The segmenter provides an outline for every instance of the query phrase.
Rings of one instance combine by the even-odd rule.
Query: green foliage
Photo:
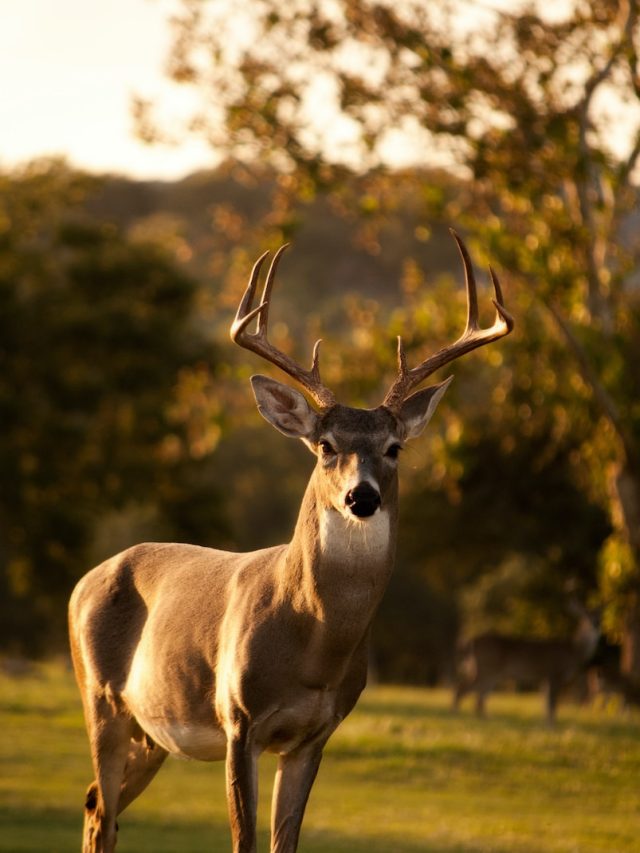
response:
[[[61,637],[68,588],[85,569],[138,540],[171,539],[242,550],[288,541],[313,460],[307,450],[272,431],[257,414],[247,378],[264,365],[228,342],[228,326],[253,258],[265,246],[248,224],[259,219],[274,183],[263,176],[232,175],[227,169],[172,185],[128,185],[120,181],[88,182],[75,200],[52,188],[44,194],[50,210],[39,226],[49,242],[35,257],[55,272],[35,277],[38,287],[22,303],[17,299],[19,276],[5,280],[6,318],[21,306],[20,322],[6,324],[4,397],[5,417],[3,525],[14,531],[3,566],[6,595],[5,645],[21,638],[42,649],[53,632]],[[382,677],[422,683],[446,677],[459,621],[459,595],[512,560],[543,566],[549,594],[522,603],[531,619],[562,627],[562,585],[571,577],[586,595],[593,593],[597,549],[610,530],[594,501],[600,495],[583,475],[594,412],[586,399],[576,400],[570,354],[548,332],[544,314],[532,307],[530,291],[508,288],[508,302],[519,318],[515,336],[454,366],[455,380],[425,435],[408,447],[402,459],[401,533],[398,566],[375,626],[375,655]],[[375,179],[381,218],[362,238],[362,222],[320,198],[304,204],[305,218],[280,269],[272,314],[273,340],[305,362],[313,339],[323,337],[322,374],[345,403],[377,405],[395,371],[395,336],[403,334],[411,363],[459,334],[465,314],[457,250],[442,223],[432,217],[429,232],[424,228],[424,195],[454,198],[460,186],[439,173],[417,181],[409,175]],[[35,177],[61,183],[82,180],[74,172],[32,167]],[[15,204],[35,186],[22,175],[7,178]],[[21,269],[24,252],[12,244],[1,257]],[[12,393],[20,363],[27,389],[20,397]],[[174,258],[198,276],[200,285],[177,270]],[[33,472],[19,460],[27,453],[39,462]],[[33,482],[49,500],[35,502]],[[215,350],[202,338],[206,333],[219,341]],[[357,180],[343,197],[363,191]],[[39,338],[28,318],[39,315]],[[483,314],[489,296],[482,281]],[[203,229],[202,218],[220,227]]]
[[[156,244],[132,242],[115,224],[87,214],[86,206],[96,184],[57,163],[32,165],[22,174],[1,176],[0,213],[0,419],[4,427],[0,455],[2,547],[0,551],[1,644],[34,652],[62,637],[66,597],[75,580],[90,567],[94,555],[91,544],[105,516],[141,502],[154,502],[164,535],[188,533],[195,539],[203,537],[204,525],[194,524],[193,511],[204,499],[211,515],[217,504],[211,483],[194,493],[189,429],[191,418],[177,407],[179,388],[198,362],[211,363],[213,350],[191,324],[196,286]],[[182,507],[185,491],[191,492],[192,511],[186,519]],[[208,518],[207,535],[220,524]]]
[[[478,721],[465,711],[455,716],[449,709],[450,697],[446,692],[393,687],[369,689],[329,743],[308,807],[301,836],[301,849],[315,853],[389,853],[417,853],[426,849],[449,853],[560,853],[569,849],[589,853],[606,850],[633,850],[637,837],[638,789],[635,783],[640,755],[638,714],[627,715],[562,705],[556,730],[544,726],[540,695],[492,695],[490,718]],[[0,728],[11,735],[0,740],[0,850],[9,853],[60,853],[79,848],[84,794],[92,776],[80,702],[68,668],[49,664],[15,678],[0,674]],[[119,819],[118,851],[172,853],[229,848],[223,763],[168,761],[141,797]],[[262,757],[259,812],[259,850],[267,846],[270,795],[275,767],[274,756]]]
[[[327,193],[334,207],[359,223],[358,237],[371,253],[381,252],[383,229],[397,219],[403,196],[393,192],[398,175],[384,183],[392,139],[409,140],[420,164],[443,163],[459,177],[455,194],[431,187],[431,171],[413,175],[423,194],[421,212],[427,221],[447,219],[477,236],[475,251],[510,271],[509,297],[522,337],[510,371],[503,368],[500,389],[506,404],[492,407],[505,443],[516,419],[521,421],[520,440],[539,433],[542,419],[553,456],[559,443],[567,446],[576,483],[605,508],[631,556],[634,584],[640,577],[640,501],[629,496],[640,491],[638,332],[640,301],[634,273],[638,263],[636,168],[640,154],[640,132],[637,116],[640,27],[637,4],[575,2],[561,13],[538,2],[521,3],[503,12],[454,0],[433,5],[413,0],[398,5],[362,0],[326,4],[296,0],[283,9],[273,0],[257,4],[237,3],[232,10],[185,1],[175,21],[171,71],[175,81],[188,83],[202,98],[196,125],[219,149],[244,162],[263,160],[282,172],[270,225],[286,234],[296,225],[294,196],[307,202],[316,193]],[[636,600],[608,585],[609,622],[621,628],[621,613],[640,624]],[[632,491],[611,488],[613,468],[636,483]],[[430,315],[430,332],[447,320],[440,303]],[[366,376],[354,374],[357,390],[367,393]],[[413,254],[406,255],[406,282],[411,285]],[[640,672],[640,644],[630,657]],[[216,110],[209,109],[211,90],[216,92]]]
[[[457,633],[492,628],[522,634],[531,633],[564,637],[571,634],[574,624],[567,616],[567,586],[585,601],[592,599],[598,585],[597,552],[610,530],[605,513],[577,487],[567,447],[550,452],[551,440],[545,435],[514,440],[505,447],[503,434],[486,434],[477,440],[461,441],[449,449],[450,461],[444,471],[446,489],[413,477],[402,498],[397,570],[381,606],[374,634],[374,646],[382,677],[418,683],[443,680],[450,672]],[[471,430],[478,427],[472,410],[464,413]],[[439,443],[432,432],[424,440],[428,458],[430,442]],[[403,643],[398,643],[396,627],[403,624]]]
[[[607,539],[599,555],[600,580],[603,599],[608,606],[606,613],[607,619],[605,626],[613,636],[622,639],[620,628],[625,613],[621,611],[621,604],[635,587],[635,563],[634,556],[628,542],[618,534],[614,532]]]
[[[575,623],[568,611],[568,594],[558,583],[564,578],[561,571],[555,575],[549,572],[546,564],[534,558],[521,555],[514,555],[479,577],[465,588],[462,597],[462,609],[464,616],[465,634],[469,636],[489,630],[509,635],[528,637],[570,637],[575,629]],[[566,578],[566,585],[573,578]]]

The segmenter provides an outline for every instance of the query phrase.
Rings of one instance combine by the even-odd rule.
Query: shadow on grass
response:
[[[486,716],[478,716],[474,709],[474,698],[467,697],[459,710],[454,709],[452,701],[434,703],[428,691],[424,691],[421,697],[402,699],[385,698],[384,693],[365,695],[358,704],[357,711],[375,718],[398,717],[407,723],[433,721],[434,723],[454,726],[462,722],[479,726],[506,725],[523,730],[547,728],[543,699],[540,697],[539,710],[523,714],[522,709],[512,710],[501,707],[501,694],[496,694],[497,701],[492,704],[489,696]],[[401,696],[403,688],[396,688]]]
[[[501,707],[501,695],[497,693],[498,701],[492,705],[490,696],[486,716],[478,716],[474,709],[475,697],[466,697],[460,709],[453,708],[453,690],[446,694],[440,689],[435,692],[435,698],[428,689],[421,688],[409,689],[394,687],[389,689],[389,698],[387,698],[387,688],[382,687],[364,694],[357,706],[357,711],[373,718],[400,718],[407,724],[432,721],[440,726],[441,724],[455,726],[463,721],[480,725],[500,724],[524,730],[547,727],[542,695],[540,698],[539,711],[523,714],[522,709],[512,710]]]
[[[66,853],[80,849],[81,823],[82,817],[79,809],[76,813],[66,810],[33,807],[15,808],[8,808],[0,807],[0,850],[4,853],[35,853],[45,851],[49,853]]]
[[[390,688],[384,687],[369,689],[363,693],[356,707],[358,712],[377,717],[383,717],[400,715],[407,720],[421,720],[427,718],[446,720],[452,716],[452,708],[448,705],[436,705],[428,699],[429,694],[424,692],[414,697],[385,699],[387,691],[397,691],[399,698],[404,693],[403,688]]]
[[[404,743],[391,738],[388,743],[360,740],[354,743],[343,741],[327,749],[325,762],[351,766],[351,772],[358,772],[358,762],[362,765],[360,772],[370,776],[378,776],[388,772],[393,767],[415,766],[418,762],[429,768],[430,762],[442,760],[467,768],[471,771],[487,769],[489,761],[494,772],[498,772],[502,768],[506,771],[510,766],[512,760],[508,754],[501,755],[489,749],[484,750],[474,746],[467,746],[449,743],[425,745],[408,741]],[[371,765],[371,760],[376,761],[377,765]],[[426,770],[428,780],[431,772]]]
[[[370,689],[364,693],[357,706],[357,712],[375,718],[401,718],[405,724],[434,721],[435,723],[455,726],[460,723],[483,730],[503,727],[522,732],[557,732],[572,727],[607,735],[624,734],[634,722],[634,717],[622,714],[615,717],[595,714],[587,717],[583,713],[586,709],[577,707],[569,702],[560,702],[555,725],[549,726],[546,719],[546,711],[542,693],[531,692],[529,696],[536,701],[535,710],[524,713],[521,708],[513,709],[503,707],[502,701],[506,696],[510,699],[517,695],[496,693],[489,697],[485,716],[478,716],[474,709],[475,697],[466,697],[461,708],[455,711],[448,699],[443,704],[443,691],[438,689],[436,701],[429,691],[401,687],[387,688],[383,686]],[[635,714],[635,723],[640,729],[640,714]]]
[[[52,809],[10,809],[0,808],[0,851],[6,853],[68,853],[81,850],[81,816],[68,810]],[[117,853],[203,853],[207,851],[231,851],[229,828],[215,826],[206,822],[180,821],[161,822],[123,815],[120,821]],[[298,853],[417,853],[483,853],[487,848],[442,839],[418,841],[403,840],[385,834],[383,826],[375,835],[362,838],[303,826]],[[259,835],[258,849],[265,852],[269,849],[268,833],[264,830]],[[492,847],[495,853],[500,853],[501,847]]]
[[[70,853],[81,849],[82,819],[82,809],[75,810],[26,808],[20,809],[10,809],[0,808],[0,852],[5,853]],[[230,850],[229,832],[227,826],[216,827],[213,822],[193,821],[156,821],[125,813],[119,819],[120,826],[117,849],[119,853],[197,853],[213,850],[222,851]]]
[[[351,836],[323,831],[308,831],[306,835],[303,827],[298,853],[428,853],[477,853],[487,853],[487,845],[475,845],[463,844],[453,840],[448,842],[442,839],[408,840],[384,834],[384,829],[373,838],[370,836],[358,839]],[[496,853],[507,853],[508,849],[496,846],[491,849]],[[268,842],[262,849],[268,849]]]

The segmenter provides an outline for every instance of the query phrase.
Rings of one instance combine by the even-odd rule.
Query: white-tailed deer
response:
[[[305,807],[327,739],[355,705],[366,681],[369,629],[393,567],[397,525],[397,458],[404,442],[421,434],[451,380],[411,394],[411,390],[439,368],[475,348],[504,337],[513,327],[494,274],[496,318],[490,329],[480,329],[472,264],[461,240],[454,234],[464,262],[468,304],[467,327],[461,338],[409,370],[400,338],[398,342],[398,375],[380,407],[369,410],[343,407],[320,379],[317,342],[310,371],[304,370],[267,340],[267,324],[271,290],[283,245],[273,258],[259,306],[253,306],[263,255],[256,263],[230,332],[234,341],[282,369],[304,387],[320,409],[312,409],[301,393],[266,376],[251,377],[259,411],[280,433],[303,440],[318,459],[304,496],[291,542],[250,553],[232,553],[182,544],[141,544],[111,558],[80,579],[70,600],[70,633],[73,661],[82,697],[95,774],[86,796],[83,847],[84,853],[111,853],[116,843],[116,817],[145,789],[169,753],[204,760],[226,759],[227,794],[234,852],[250,853],[256,849],[257,758],[265,749],[279,755],[272,807],[271,851],[295,852]],[[256,317],[257,330],[250,334],[246,328]]]
[[[509,681],[528,686],[544,685],[546,692],[546,718],[550,725],[554,724],[558,700],[561,693],[587,664],[595,651],[600,634],[598,626],[591,615],[576,602],[570,602],[569,609],[579,621],[572,637],[567,639],[522,638],[494,633],[484,633],[473,638],[462,646],[458,667],[457,680],[454,690],[454,709],[458,708],[465,695],[471,692],[476,693],[476,713],[484,716],[486,696],[499,684]]]

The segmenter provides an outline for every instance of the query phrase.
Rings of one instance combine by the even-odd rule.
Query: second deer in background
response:
[[[489,632],[478,635],[463,645],[459,655],[457,676],[454,691],[454,709],[458,710],[461,700],[469,693],[476,693],[476,713],[484,716],[486,697],[498,684],[509,681],[529,686],[544,685],[546,692],[546,720],[551,726],[555,721],[558,700],[561,693],[588,663],[595,651],[600,634],[597,623],[587,610],[573,600],[568,607],[579,622],[572,637],[566,639],[524,638]]]

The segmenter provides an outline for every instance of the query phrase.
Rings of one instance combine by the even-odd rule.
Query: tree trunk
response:
[[[620,668],[623,673],[628,676],[635,682],[640,682],[640,601],[637,593],[633,593],[628,596],[623,631],[623,638]]]
[[[623,632],[623,644],[621,666],[622,671],[635,680],[640,681],[640,475],[629,464],[621,466],[614,479],[614,492],[618,510],[614,522],[629,544],[634,565],[634,569],[626,596]]]
[[[563,315],[551,302],[547,306],[577,359],[582,377],[591,388],[595,399],[614,432],[619,443],[617,454],[619,459],[610,487],[612,524],[629,546],[632,562],[623,605],[624,620],[623,625],[623,645],[621,667],[624,673],[640,683],[640,461],[640,455],[633,435],[619,411],[616,403],[607,390],[594,369],[584,348]]]

